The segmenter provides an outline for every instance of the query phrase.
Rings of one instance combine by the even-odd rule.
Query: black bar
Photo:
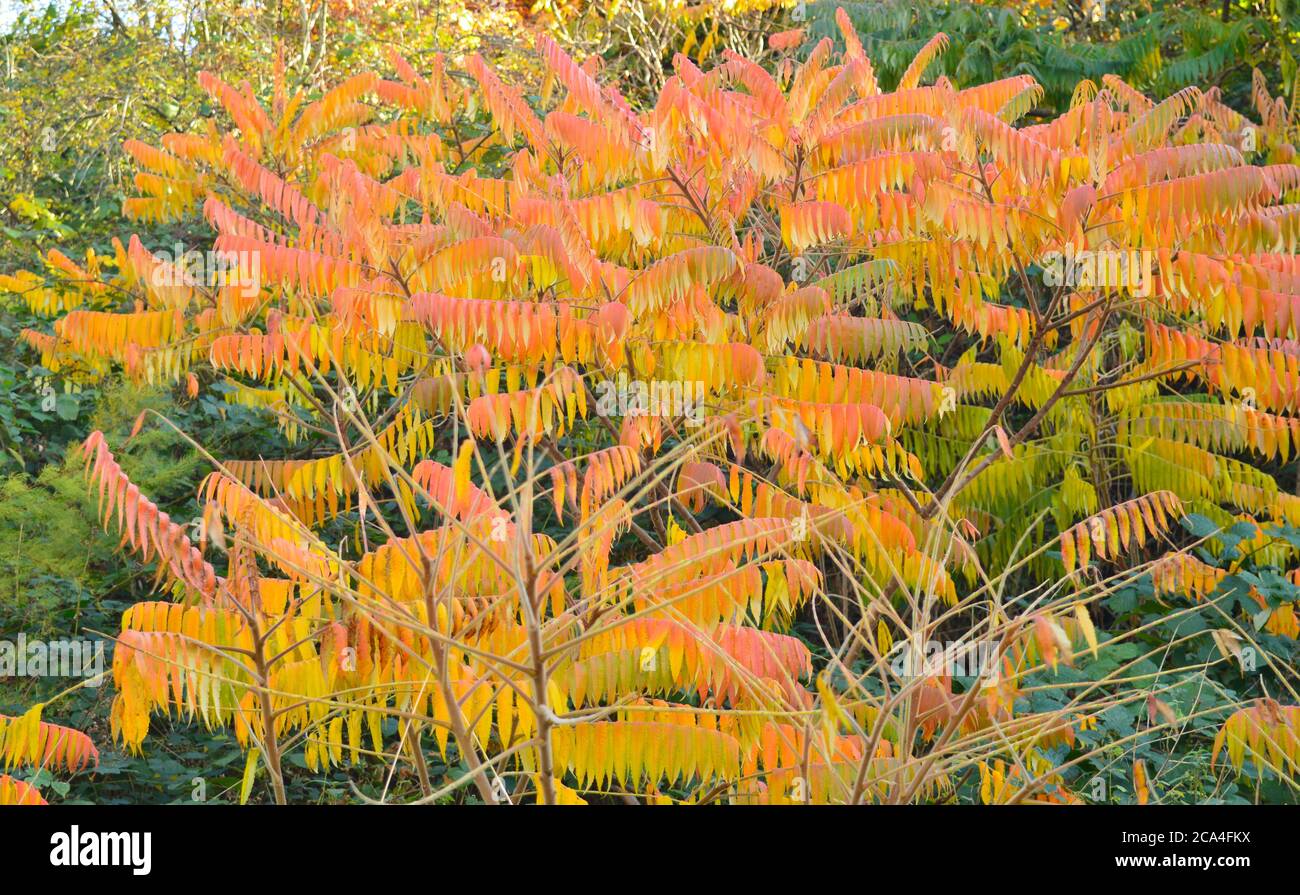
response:
[[[1051,884],[1091,881],[1101,875],[1153,882],[1202,876],[1225,882],[1264,871],[1276,875],[1294,869],[1294,813],[1281,806],[1061,807],[981,808],[972,807],[740,808],[637,810],[630,808],[495,810],[489,807],[421,808],[274,806],[229,807],[55,806],[0,810],[0,852],[6,873],[55,883],[116,878],[129,886],[225,880],[225,885],[362,881],[387,884],[400,880],[436,882],[473,874],[489,885],[524,882],[540,871],[558,884],[611,879],[605,871],[630,879],[692,879],[694,891],[717,884],[729,891],[751,875],[759,885],[778,868],[814,884],[839,871],[864,881],[888,874],[933,883],[969,883],[995,875]],[[103,840],[101,833],[149,833],[149,873],[134,873],[143,856],[125,851],[118,866],[54,866],[75,824],[83,848],[92,840],[110,858],[114,840]]]

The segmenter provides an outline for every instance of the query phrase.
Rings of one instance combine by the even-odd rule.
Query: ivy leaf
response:
[[[60,419],[67,421],[75,420],[78,416],[80,411],[80,400],[74,395],[65,393],[58,396],[55,403],[55,412]]]
[[[1182,519],[1183,526],[1192,536],[1198,539],[1204,539],[1215,535],[1220,530],[1218,525],[1205,516],[1191,512]]]

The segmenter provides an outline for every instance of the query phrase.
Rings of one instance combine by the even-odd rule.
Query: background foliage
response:
[[[1116,74],[1150,95],[1166,96],[1185,86],[1219,87],[1233,107],[1245,108],[1249,105],[1252,69],[1258,68],[1289,97],[1296,72],[1294,55],[1298,21],[1289,3],[1191,2],[1035,3],[1012,5],[985,3],[903,4],[873,2],[844,4],[885,84],[893,84],[931,34],[945,32],[952,40],[935,67],[962,85],[1023,73],[1033,75],[1048,93],[1038,110],[1043,114],[1065,110],[1075,86],[1083,79],[1099,81],[1104,74]],[[808,8],[812,35],[838,38],[833,4],[815,3]]]

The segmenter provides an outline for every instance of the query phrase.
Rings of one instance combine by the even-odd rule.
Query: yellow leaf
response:
[[[242,805],[247,803],[255,777],[260,753],[257,747],[253,747],[249,751],[241,785],[239,802]]]
[[[1074,610],[1080,631],[1088,644],[1094,658],[1098,656],[1098,642],[1095,629],[1086,605],[1082,603],[1076,603]]]

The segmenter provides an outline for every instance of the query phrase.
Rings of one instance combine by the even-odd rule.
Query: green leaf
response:
[[[58,396],[55,403],[55,411],[59,418],[68,421],[75,420],[79,414],[80,410],[80,400],[74,395],[65,393]]]

